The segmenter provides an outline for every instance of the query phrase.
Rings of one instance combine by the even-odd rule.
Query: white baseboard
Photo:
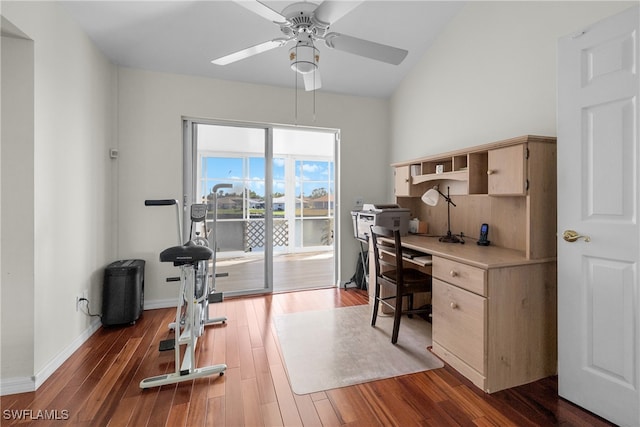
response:
[[[35,391],[35,382],[34,377],[17,377],[13,378],[5,379],[0,379],[0,396],[22,393]]]
[[[88,328],[84,331],[68,346],[51,360],[50,362],[33,377],[26,377],[4,378],[0,379],[0,396],[35,391],[87,340],[100,328],[101,324],[100,319],[93,319]]]
[[[172,299],[156,300],[150,300],[152,301],[146,300],[144,302],[144,310],[158,309],[162,308],[177,307],[177,298],[170,298]]]

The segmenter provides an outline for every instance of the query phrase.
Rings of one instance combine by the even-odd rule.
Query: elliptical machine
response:
[[[213,281],[209,281],[209,261],[213,256],[213,252],[208,246],[206,223],[207,204],[191,204],[191,223],[190,240],[183,244],[181,228],[179,201],[172,199],[146,200],[145,206],[176,206],[179,245],[165,249],[160,254],[160,262],[171,262],[180,268],[180,277],[168,278],[167,281],[181,281],[176,312],[176,321],[168,326],[174,330],[174,339],[165,341],[160,344],[161,350],[175,350],[175,372],[143,379],[139,384],[142,389],[186,381],[215,374],[223,375],[227,367],[223,364],[195,368],[195,350],[198,338],[204,333],[204,325],[226,322],[226,317],[209,319],[208,303],[214,294]],[[204,238],[196,231],[196,237],[192,238],[194,225],[204,221]],[[181,357],[180,345],[186,345],[184,356]]]

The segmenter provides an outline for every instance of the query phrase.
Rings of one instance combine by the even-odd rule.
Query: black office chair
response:
[[[373,245],[376,275],[375,288],[375,294],[371,326],[375,326],[380,302],[394,311],[393,331],[391,341],[394,345],[397,341],[402,314],[431,314],[431,305],[424,306],[417,309],[413,309],[413,294],[421,292],[431,292],[432,286],[432,279],[430,275],[413,268],[404,268],[400,233],[398,229],[394,230],[378,226],[371,226],[371,237]],[[381,286],[392,289],[393,293],[386,297],[381,297]],[[394,259],[389,261],[382,257],[383,251],[395,254]],[[408,296],[408,307],[403,310],[403,298]],[[381,240],[382,238],[393,239],[393,245],[387,240]]]

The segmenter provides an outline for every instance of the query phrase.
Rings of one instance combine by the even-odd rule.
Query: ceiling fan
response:
[[[335,49],[395,65],[400,64],[408,54],[407,50],[401,49],[339,33],[327,31],[331,25],[359,5],[363,1],[350,1],[326,0],[318,5],[310,2],[297,2],[286,7],[279,13],[258,0],[235,0],[237,4],[279,25],[284,37],[276,38],[224,56],[210,61],[218,65],[226,65],[285,45],[291,42],[296,44],[289,51],[289,57],[292,69],[303,75],[305,88],[308,91],[319,89],[321,84],[318,68],[320,53],[313,44],[317,41],[322,41],[329,49]]]

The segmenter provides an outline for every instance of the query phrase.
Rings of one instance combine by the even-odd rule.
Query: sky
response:
[[[202,160],[203,177],[207,181],[205,193],[208,193],[216,183],[232,183],[235,188],[223,191],[228,192],[238,193],[242,190],[243,177],[247,177],[246,181],[249,189],[264,197],[265,157],[249,157],[246,164],[247,170],[244,170],[244,158],[222,157],[207,157]],[[305,196],[309,196],[315,188],[324,188],[329,192],[333,192],[333,183],[328,180],[334,172],[333,162],[316,160],[293,160],[289,163],[294,165],[295,171],[296,195],[299,195],[301,187]],[[274,158],[273,163],[274,192],[285,194],[285,165],[287,161],[283,158]]]

